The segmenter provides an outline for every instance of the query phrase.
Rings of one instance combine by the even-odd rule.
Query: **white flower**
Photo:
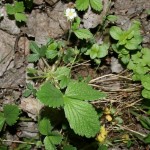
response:
[[[65,13],[65,17],[66,16],[68,20],[73,20],[76,16],[77,18],[77,14],[75,10],[76,9],[71,8],[67,8]]]
[[[4,15],[3,13],[0,13],[0,18],[5,16]]]

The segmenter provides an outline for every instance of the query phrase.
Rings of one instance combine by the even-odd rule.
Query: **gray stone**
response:
[[[41,13],[37,10],[33,10],[31,14],[32,15],[29,15],[27,23],[28,29],[27,35],[28,34],[29,34],[35,37],[35,41],[39,44],[46,44],[48,38],[58,38],[64,35],[69,29],[69,23],[64,15],[64,12],[66,8],[66,6],[61,3],[60,5],[60,3],[56,5],[56,9],[55,7],[52,11],[47,10],[47,14],[45,13]]]
[[[52,6],[53,5],[59,1],[57,0],[45,0],[48,4]]]
[[[10,20],[7,15],[5,8],[6,7],[2,7],[1,9],[0,7],[0,14],[1,12],[4,16],[3,15],[3,19],[1,19],[0,24],[0,29],[4,30],[8,33],[12,34],[16,34],[20,33],[20,30],[16,24],[16,21],[14,20]]]

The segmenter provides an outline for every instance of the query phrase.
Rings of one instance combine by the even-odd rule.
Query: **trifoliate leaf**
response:
[[[76,0],[76,8],[79,10],[83,11],[87,9],[89,5],[89,0]]]
[[[55,146],[51,141],[49,137],[50,136],[46,136],[44,140],[44,145],[46,150],[56,150],[56,147]]]
[[[121,29],[122,28],[116,27],[118,26],[114,26],[110,28],[110,33],[111,37],[115,39],[115,40],[119,40],[123,32]]]
[[[102,0],[90,0],[90,4],[93,9],[97,11],[101,11],[103,7],[102,2]]]
[[[3,113],[0,112],[0,133],[3,127],[5,122],[5,118]]]
[[[47,82],[43,84],[37,93],[37,97],[42,103],[51,107],[55,107],[53,108],[63,106],[63,94],[49,82]]]
[[[150,90],[144,89],[142,91],[142,96],[147,99],[150,99]]]
[[[50,125],[50,120],[47,118],[42,118],[44,119],[40,120],[38,127],[39,131],[42,135],[50,135],[52,128],[51,123]]]
[[[87,29],[77,29],[79,30],[75,30],[74,32],[76,36],[80,39],[89,39],[93,37],[92,33]]]
[[[144,88],[148,90],[150,90],[150,75],[146,75],[142,77],[144,78],[141,79],[141,82]]]
[[[106,94],[102,92],[95,90],[90,86],[86,83],[82,82],[72,81],[68,84],[68,86],[65,93],[66,96],[72,98],[82,100],[96,100],[101,99],[107,96],[106,95]]]
[[[73,99],[66,97],[64,97],[64,102],[65,106],[64,107],[65,115],[67,119],[69,122],[70,127],[74,130],[75,133],[82,136],[86,136],[88,138],[93,137],[98,133],[100,125],[98,118],[99,118],[96,112],[92,106],[92,105],[87,102],[78,100],[77,99]]]
[[[11,126],[12,124],[13,126],[16,122],[20,113],[19,108],[15,105],[8,104],[4,106],[4,116],[6,120],[6,123]]]

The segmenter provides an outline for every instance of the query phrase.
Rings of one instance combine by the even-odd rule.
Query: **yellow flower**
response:
[[[104,110],[104,114],[108,115],[112,113],[111,112],[110,109],[106,107]]]
[[[96,138],[98,142],[99,141],[100,143],[104,143],[104,142],[106,138],[108,133],[104,126],[101,126],[100,131],[100,132],[97,136]]]
[[[112,117],[110,115],[106,115],[105,117],[107,121],[111,122],[112,121]]]
[[[128,142],[130,139],[128,134],[124,134],[123,136],[122,134],[122,140],[124,143],[128,143]]]

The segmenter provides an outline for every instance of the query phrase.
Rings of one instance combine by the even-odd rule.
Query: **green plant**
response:
[[[3,112],[0,112],[0,132],[6,123],[8,125],[10,126],[14,125],[18,119],[20,112],[19,108],[15,105],[8,104],[3,107]]]
[[[128,29],[129,30],[124,31],[120,28],[116,26],[111,27],[110,30],[110,34],[112,38],[116,41],[115,44],[112,45],[113,50],[120,55],[118,55],[118,56],[124,64],[128,64],[129,60],[130,60],[131,54],[140,49],[141,49],[141,45],[140,45],[142,41],[142,37],[140,33],[140,23],[138,21],[134,21],[133,25]]]
[[[24,3],[23,2],[19,2],[15,1],[13,5],[9,4],[6,4],[6,10],[8,15],[10,16],[14,16],[16,20],[16,21],[21,22],[23,21],[24,22],[28,21],[27,20],[27,18],[25,14],[24,15],[25,6],[24,8]]]
[[[37,93],[36,89],[34,89],[33,85],[31,83],[27,83],[27,88],[23,93],[24,98],[25,97],[29,97],[32,93],[34,97],[35,95],[36,97],[36,91]]]
[[[90,5],[94,10],[98,11],[101,11],[103,7],[102,2],[101,0],[83,0],[85,1],[80,0],[76,0],[76,8],[81,11],[82,11],[86,10]]]

